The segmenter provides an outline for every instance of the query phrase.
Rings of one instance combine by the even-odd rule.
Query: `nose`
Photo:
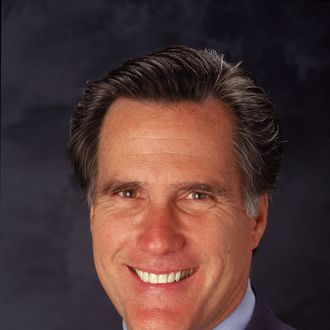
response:
[[[166,255],[180,251],[184,246],[186,242],[184,235],[180,230],[179,220],[169,206],[160,206],[151,208],[143,218],[141,232],[137,240],[137,248],[147,253],[156,256]]]

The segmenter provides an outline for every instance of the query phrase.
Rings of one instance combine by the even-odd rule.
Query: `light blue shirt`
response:
[[[218,325],[213,330],[244,330],[248,324],[250,320],[254,310],[255,304],[255,296],[251,288],[250,282],[249,280],[246,293],[241,302],[232,313],[228,315],[226,319],[225,319]]]
[[[252,316],[255,305],[255,296],[251,288],[250,282],[249,280],[246,293],[241,302],[232,313],[227,316],[228,317],[213,329],[215,330],[244,330],[248,324]],[[126,326],[123,320],[123,330],[127,330]]]

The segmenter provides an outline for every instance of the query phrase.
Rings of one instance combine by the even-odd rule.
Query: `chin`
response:
[[[173,311],[157,310],[150,310],[148,311],[137,311],[129,317],[125,321],[129,330],[186,330],[191,329],[189,320],[184,317],[182,311],[178,312]],[[189,315],[188,310],[187,313],[185,316]]]

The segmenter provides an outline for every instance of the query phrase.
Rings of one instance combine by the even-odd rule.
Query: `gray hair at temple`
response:
[[[257,214],[259,203],[259,196],[273,191],[278,174],[282,155],[282,144],[280,140],[280,134],[278,118],[265,94],[263,89],[257,85],[253,76],[238,64],[231,64],[225,61],[222,55],[217,54],[215,50],[198,50],[182,46],[176,46],[158,50],[143,57],[127,61],[120,67],[106,74],[102,79],[89,82],[72,116],[70,137],[68,147],[68,156],[72,163],[75,175],[82,192],[88,196],[90,204],[93,200],[95,184],[97,173],[97,159],[98,139],[102,121],[112,102],[118,98],[123,97],[142,101],[177,102],[188,100],[198,102],[202,101],[209,97],[213,97],[224,103],[232,112],[235,118],[234,123],[233,150],[242,181],[242,194],[245,201],[247,215],[252,216]]]

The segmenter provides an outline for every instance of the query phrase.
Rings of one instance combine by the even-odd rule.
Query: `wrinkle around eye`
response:
[[[137,198],[123,198],[118,196],[103,196],[98,199],[94,205],[94,214],[97,214],[97,218],[102,219],[101,222],[106,221],[122,220],[130,217],[140,213],[144,206],[143,199],[141,200]]]
[[[126,208],[130,208],[134,206],[139,204],[144,199],[143,192],[139,191],[135,188],[129,189],[121,189],[105,190],[98,194],[96,200],[96,204],[106,208],[116,210],[114,209]]]
[[[183,212],[188,213],[196,213],[208,211],[212,209],[213,209],[217,208],[217,204],[214,198],[205,194],[207,198],[200,198],[202,199],[194,198],[189,198],[187,197],[180,200],[177,203],[178,208],[182,210]]]
[[[201,221],[205,220],[208,221],[211,219],[223,222],[223,220],[230,219],[234,218],[233,211],[233,204],[225,200],[218,200],[214,199],[198,200],[181,200],[177,205],[178,208],[182,213],[192,217],[192,219],[197,219],[195,220]]]

